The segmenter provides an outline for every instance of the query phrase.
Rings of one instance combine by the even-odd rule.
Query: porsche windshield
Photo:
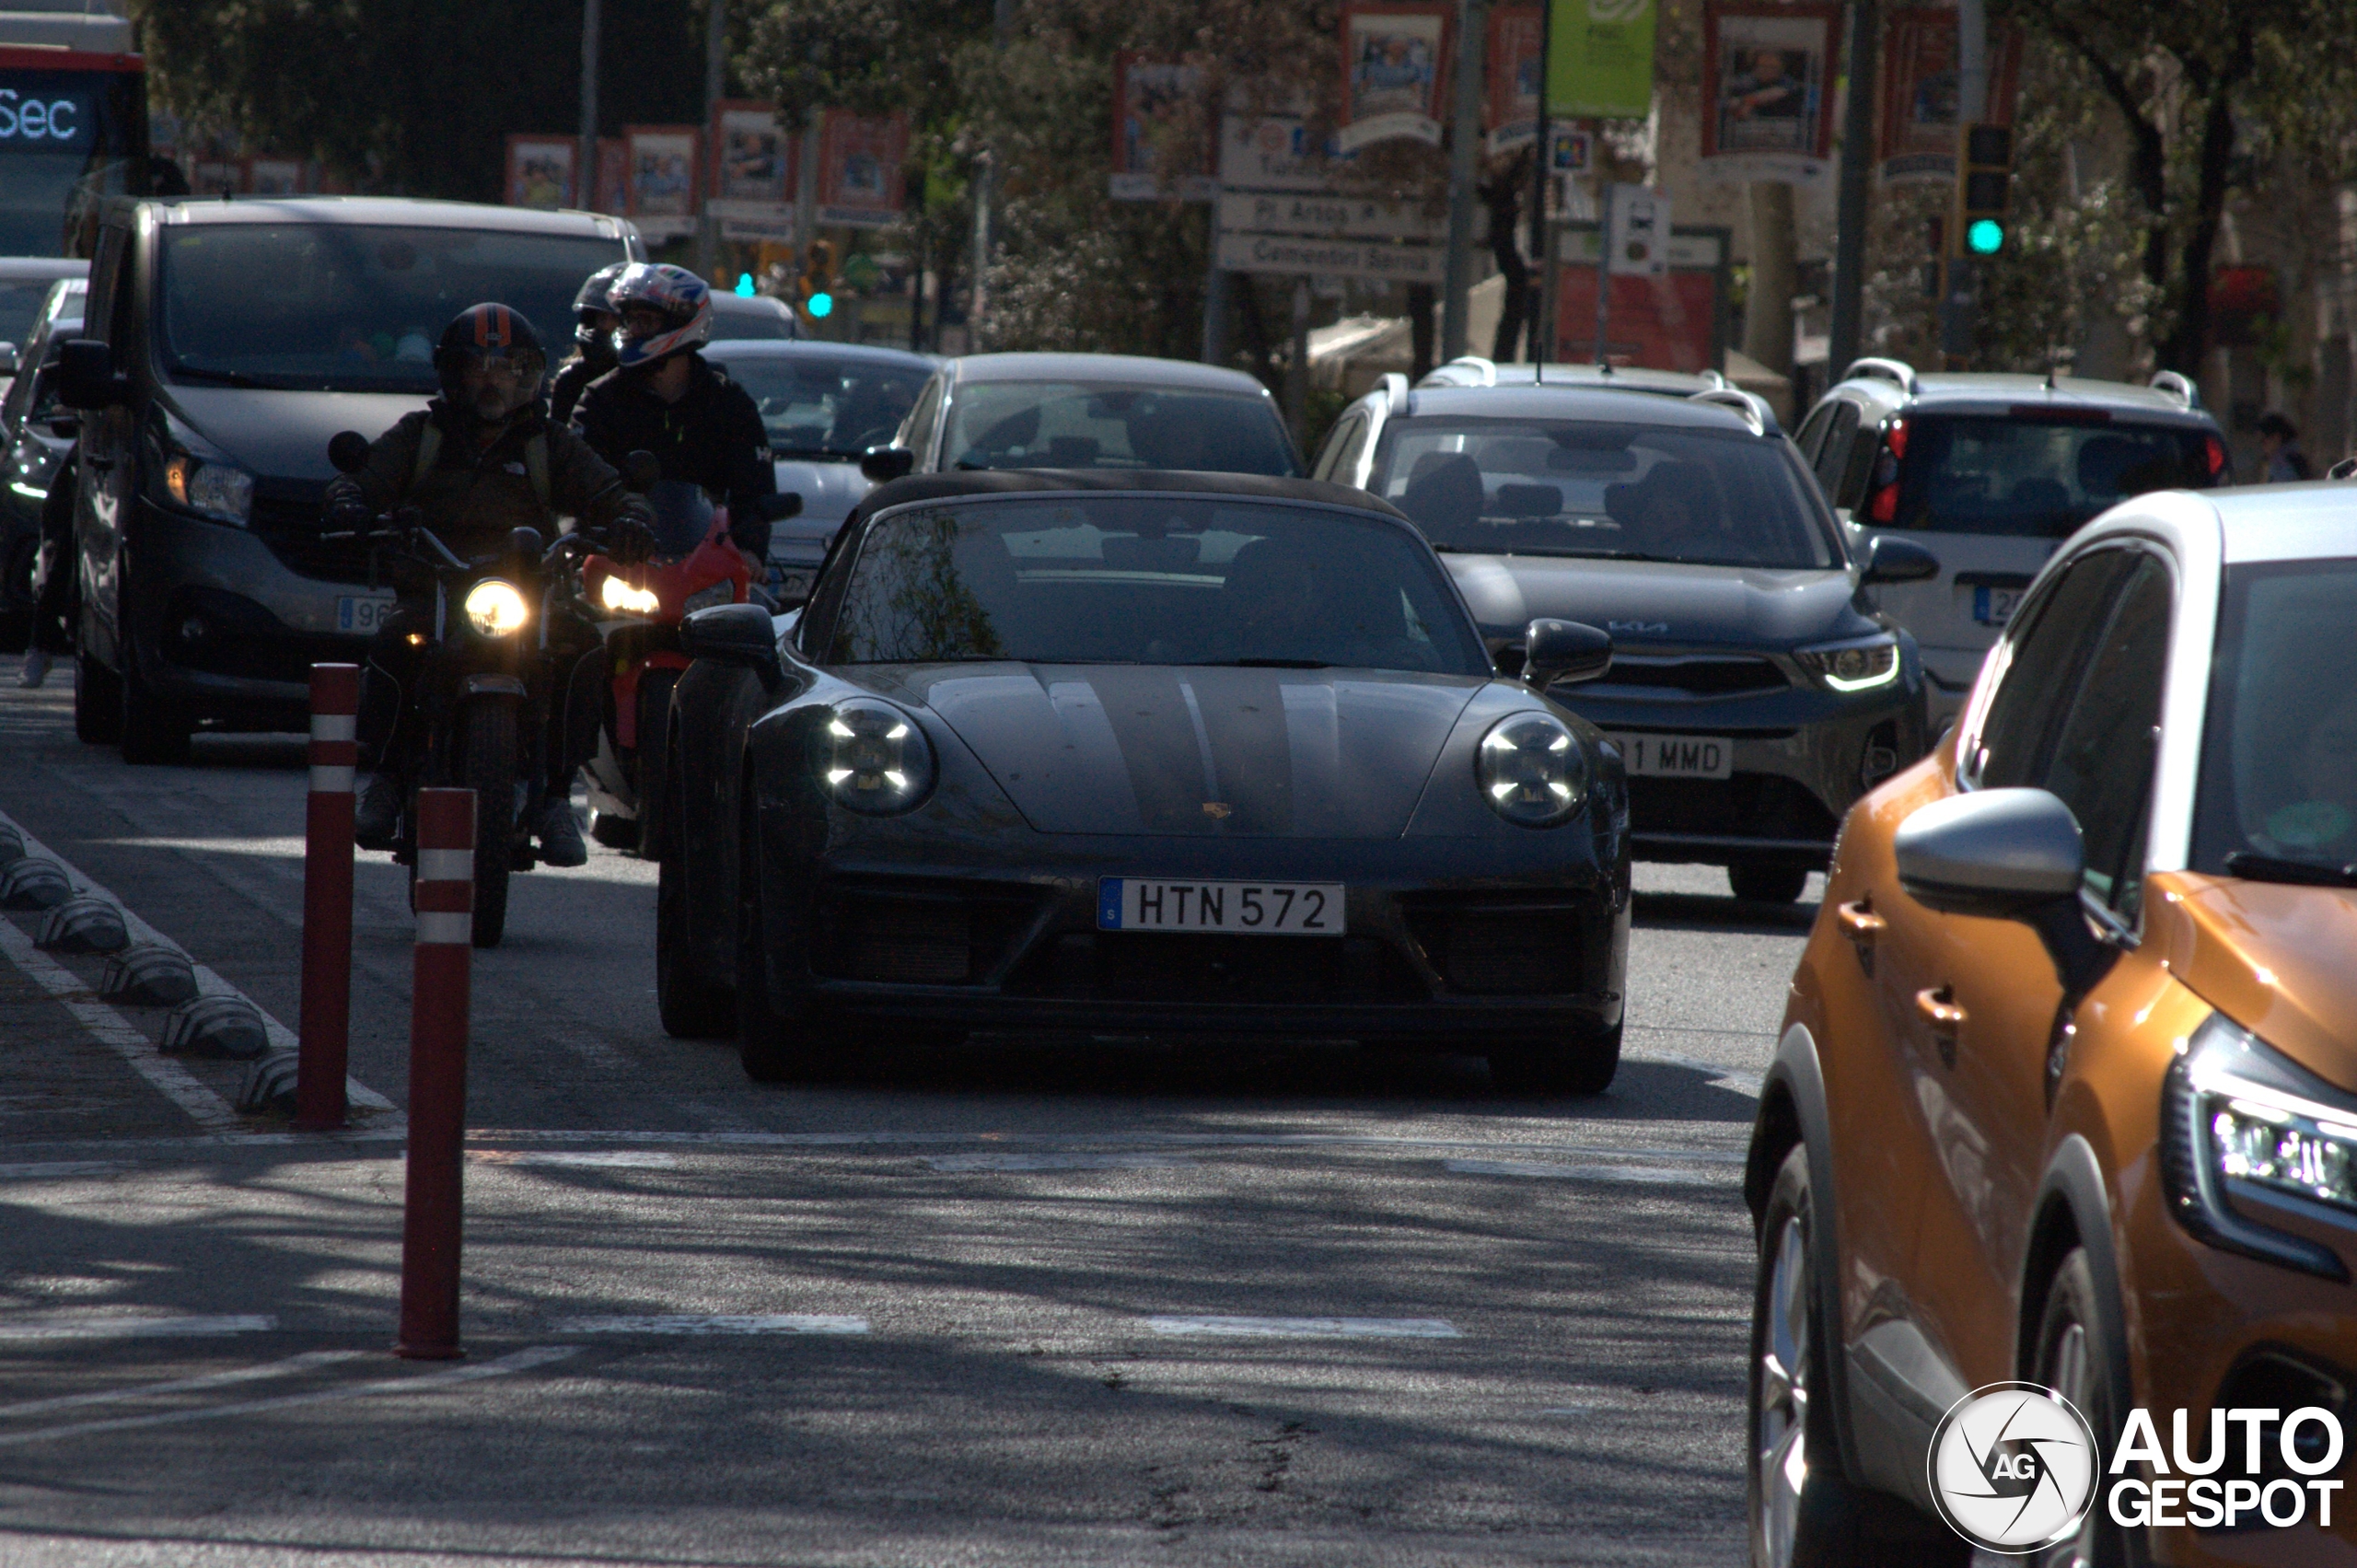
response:
[[[1361,668],[1486,676],[1490,661],[1436,561],[1407,528],[1373,517],[1281,502],[1132,495],[964,500],[886,515],[869,526],[832,615],[819,601],[825,664],[971,661]]]
[[[1368,484],[1414,519],[1437,549],[1477,553],[1593,556],[1772,569],[1828,569],[1839,563],[1825,517],[1782,444],[1731,432],[1620,424],[1501,419],[1410,418],[1387,424]]]

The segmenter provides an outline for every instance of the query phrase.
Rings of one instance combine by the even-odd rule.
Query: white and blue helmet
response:
[[[650,365],[679,353],[691,351],[710,340],[713,313],[710,287],[690,270],[673,264],[639,262],[627,266],[609,289],[609,308],[623,319],[614,336],[617,361],[623,367]],[[631,318],[651,311],[660,319],[653,331],[632,331]]]

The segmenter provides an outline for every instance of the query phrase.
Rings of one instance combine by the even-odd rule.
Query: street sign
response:
[[[1436,284],[1442,279],[1445,262],[1444,250],[1434,246],[1390,243],[1379,240],[1335,239],[1222,232],[1218,237],[1215,257],[1217,266],[1229,271],[1279,275],[1343,277],[1379,282]]]
[[[1343,237],[1437,242],[1445,225],[1426,216],[1421,206],[1326,194],[1230,191],[1222,192],[1218,205],[1218,224],[1227,231],[1322,238]]]

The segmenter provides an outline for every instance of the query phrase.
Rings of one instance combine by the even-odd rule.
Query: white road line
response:
[[[1446,1170],[1460,1174],[1659,1185],[1732,1187],[1739,1183],[1739,1173],[1729,1169],[1700,1170],[1666,1166],[1600,1165],[1457,1158],[1445,1161]]]
[[[27,1180],[57,1179],[110,1174],[132,1168],[128,1161],[95,1160],[0,1165],[0,1180]]]
[[[134,1317],[86,1313],[11,1318],[0,1316],[0,1342],[42,1342],[155,1337],[197,1337],[273,1330],[279,1320],[273,1315]]]
[[[195,961],[183,947],[145,922],[124,901],[51,848],[41,843],[5,811],[0,811],[0,823],[16,828],[22,836],[27,854],[45,855],[58,864],[78,889],[105,896],[122,910],[133,939],[168,947],[189,957],[200,993],[233,995],[246,1001],[262,1019],[267,1039],[273,1051],[293,1051],[298,1048],[296,1033],[209,967]],[[353,1105],[375,1110],[391,1110],[396,1108],[383,1095],[347,1076],[347,1100]]]
[[[121,1402],[285,1376],[368,1354],[358,1349],[307,1353],[283,1361],[157,1384],[33,1400],[0,1407],[0,1418],[12,1418],[59,1410]]]
[[[788,1314],[764,1315],[717,1315],[656,1314],[575,1317],[556,1320],[551,1327],[553,1332],[571,1334],[657,1334],[692,1336],[794,1334],[865,1335],[872,1330],[865,1316]]]
[[[486,1363],[292,1395],[141,1416],[118,1418],[27,1432],[0,1434],[0,1446],[11,1446],[94,1434],[183,1423],[380,1394],[410,1393],[521,1372],[576,1354],[581,1346],[559,1345],[529,1348]]]
[[[1288,1318],[1216,1316],[1154,1316],[1145,1321],[1155,1334],[1172,1337],[1446,1339],[1461,1337],[1457,1329],[1446,1320],[1426,1318]]]
[[[161,1055],[153,1042],[112,1007],[94,997],[86,982],[40,949],[11,922],[0,917],[0,951],[46,991],[94,1037],[120,1055],[132,1069],[202,1126],[215,1132],[237,1134],[244,1125],[232,1106],[178,1063]]]
[[[600,1168],[674,1168],[678,1163],[675,1156],[658,1152],[621,1151],[610,1152],[524,1152],[492,1150],[469,1150],[468,1158],[482,1163],[500,1166]]]
[[[930,1156],[924,1162],[937,1172],[954,1173],[1190,1168],[1195,1162],[1187,1155],[1120,1154],[981,1154],[973,1155]]]

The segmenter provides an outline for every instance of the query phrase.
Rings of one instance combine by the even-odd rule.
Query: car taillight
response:
[[[2218,436],[2212,435],[2204,436],[2204,457],[2209,476],[2213,480],[2219,478],[2226,469],[2228,457],[2225,446]]]
[[[1907,420],[1902,417],[1891,420],[1885,428],[1885,436],[1887,447],[1893,457],[1903,460],[1909,436],[1909,425]]]
[[[1869,521],[1886,526],[1895,521],[1898,499],[1898,471],[1908,443],[1909,426],[1905,418],[1894,418],[1884,428],[1885,452],[1877,458],[1873,475],[1873,487],[1867,509]]]

